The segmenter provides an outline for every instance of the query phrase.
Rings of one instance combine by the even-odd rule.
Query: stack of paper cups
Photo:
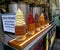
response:
[[[12,13],[16,13],[17,11],[17,3],[12,3],[10,4],[9,5],[9,12]]]

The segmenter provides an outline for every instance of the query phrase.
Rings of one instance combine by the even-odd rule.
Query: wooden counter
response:
[[[19,41],[21,42],[16,41],[16,38],[11,40],[11,41],[8,42],[9,45],[20,50],[22,50],[30,43],[38,37],[42,35],[41,34],[49,28],[52,26],[50,25],[47,26],[43,29],[41,31],[37,32],[32,36],[26,35],[26,39],[23,41]]]

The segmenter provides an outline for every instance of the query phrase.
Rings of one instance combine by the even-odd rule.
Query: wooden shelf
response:
[[[20,41],[20,42],[16,41],[16,38],[8,42],[9,45],[15,48],[20,49],[20,50],[23,50],[26,46],[29,45],[31,42],[34,41],[37,37],[41,36],[39,39],[43,36],[42,34],[43,34],[44,31],[45,31],[52,26],[51,25],[46,26],[44,29],[41,30],[42,31],[36,32],[33,36],[26,35],[26,39],[24,41]],[[45,33],[46,34],[46,33]],[[41,35],[42,35],[42,36]],[[27,50],[27,49],[26,49]]]

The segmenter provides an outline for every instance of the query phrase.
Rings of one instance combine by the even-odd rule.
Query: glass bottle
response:
[[[31,11],[30,10],[27,20],[27,28],[28,32],[27,30],[28,34],[29,35],[34,35],[35,31],[35,22]]]
[[[35,27],[36,31],[40,31],[40,25],[39,20],[39,16],[36,11],[35,18]]]
[[[44,13],[41,13],[40,18],[40,24],[41,28],[44,28],[45,22],[45,18]]]
[[[22,41],[26,39],[26,24],[24,18],[23,12],[19,9],[18,10],[16,15],[16,19],[15,28],[16,40],[18,41]]]

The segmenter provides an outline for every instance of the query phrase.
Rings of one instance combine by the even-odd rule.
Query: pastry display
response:
[[[40,31],[40,25],[39,20],[39,16],[36,11],[35,18],[35,27],[36,31]]]
[[[34,35],[35,31],[35,24],[33,16],[31,12],[30,12],[27,19],[27,29],[28,35]]]
[[[23,13],[19,8],[16,15],[16,19],[15,28],[15,32],[17,41],[21,41],[26,39],[26,26]]]
[[[43,13],[40,15],[40,24],[41,28],[44,28],[45,22],[45,17]]]

